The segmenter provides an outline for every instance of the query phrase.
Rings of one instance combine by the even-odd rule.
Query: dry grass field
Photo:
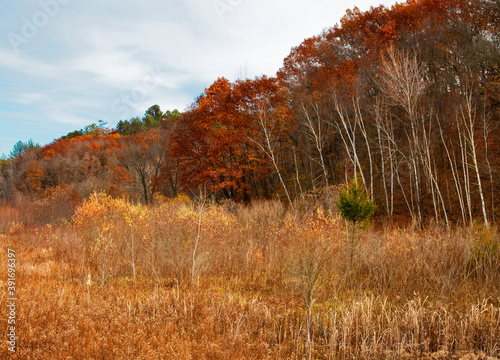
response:
[[[346,239],[346,226],[336,213],[326,207],[298,206],[296,210],[288,210],[278,202],[262,201],[250,205],[197,203],[183,197],[170,201],[158,199],[156,206],[144,207],[96,193],[75,211],[73,217],[44,224],[33,220],[36,208],[21,210],[4,205],[0,210],[0,260],[6,265],[10,248],[16,251],[16,353],[11,353],[7,340],[8,322],[7,265],[3,266],[0,281],[1,359],[172,359],[494,359],[500,357],[500,259],[499,236],[495,228],[471,227],[450,229],[429,225],[424,229],[376,225],[360,231],[353,249]]]

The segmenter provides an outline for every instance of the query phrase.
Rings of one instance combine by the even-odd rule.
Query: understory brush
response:
[[[498,231],[493,227],[444,228],[432,225],[422,230],[409,228],[370,228],[360,231],[354,252],[345,235],[349,229],[339,215],[321,207],[308,211],[293,211],[274,201],[258,201],[248,205],[208,203],[181,197],[146,207],[101,193],[93,195],[77,208],[71,219],[37,226],[24,225],[22,214],[4,207],[0,210],[11,219],[1,225],[1,257],[7,259],[7,248],[14,248],[18,256],[18,351],[11,359],[113,358],[170,359],[174,358],[219,359],[303,359],[365,359],[460,358],[466,354],[480,358],[500,356],[500,259]],[[0,357],[5,358],[9,353],[5,340],[0,347]],[[1,308],[6,309],[6,296],[0,299]],[[4,279],[0,285],[4,294],[7,286]]]

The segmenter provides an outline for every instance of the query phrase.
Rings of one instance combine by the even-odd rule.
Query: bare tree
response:
[[[336,113],[340,122],[337,122],[333,124],[337,129],[340,135],[350,161],[353,167],[354,173],[354,178],[357,182],[358,169],[366,189],[366,179],[361,164],[356,143],[356,137],[358,121],[357,120],[351,121],[348,116],[347,112],[335,94],[334,93],[333,100]],[[356,116],[357,118],[357,111]]]
[[[320,165],[326,186],[328,186],[328,173],[323,152],[327,143],[326,136],[327,138],[326,125],[320,113],[320,108],[316,101],[311,106],[313,114],[310,114],[310,112],[306,105],[302,101],[301,108],[305,118],[304,124],[307,130],[307,134],[313,142],[318,158],[311,157],[312,160]]]
[[[459,140],[461,160],[462,166],[462,172],[464,187],[464,191],[470,222],[472,224],[473,217],[472,212],[472,202],[470,181],[469,164],[467,150],[467,146],[466,148],[467,143],[465,131],[462,131],[462,126],[460,125],[460,121],[457,121],[457,128]]]
[[[464,103],[461,109],[461,115],[462,125],[464,129],[464,138],[468,146],[467,155],[471,158],[477,181],[478,190],[480,198],[484,222],[488,228],[489,224],[484,196],[480,171],[478,160],[477,148],[478,146],[475,135],[476,131],[477,115],[477,110],[472,98],[472,89],[466,89],[464,96]]]
[[[138,133],[127,145],[122,154],[121,161],[129,170],[135,180],[136,190],[140,193],[143,200],[146,205],[151,202],[154,191],[153,184],[153,180],[160,175],[160,172],[167,159],[165,140],[159,132]]]
[[[12,164],[6,159],[0,158],[0,199],[8,199],[13,195],[14,191],[14,182],[13,184],[14,170]]]
[[[428,128],[423,118],[421,123],[422,127],[422,137],[423,151],[420,153],[422,157],[421,161],[425,170],[432,196],[436,222],[439,223],[440,216],[439,215],[439,202],[441,205],[446,225],[449,226],[448,214],[439,184],[437,174],[435,163],[431,152],[432,144],[431,146],[432,123],[433,116],[429,113],[428,120]]]
[[[387,52],[387,56],[381,62],[382,68],[380,82],[380,87],[388,102],[393,105],[402,108],[406,114],[406,121],[402,121],[406,139],[408,143],[408,149],[406,157],[411,170],[410,175],[410,192],[412,196],[412,204],[416,205],[418,223],[423,225],[423,199],[421,159],[422,159],[422,138],[421,131],[422,127],[419,124],[423,117],[419,115],[419,105],[428,85],[424,75],[424,70],[419,64],[416,56],[410,56],[404,52],[400,52],[391,47]]]
[[[465,203],[460,179],[460,175],[457,164],[456,158],[453,155],[453,160],[450,151],[450,150],[444,137],[443,131],[439,119],[438,120],[438,124],[442,143],[446,152],[447,157],[452,173],[459,205],[460,205],[461,213],[463,223],[467,224],[466,215]]]
[[[381,174],[385,198],[386,210],[389,217],[391,217],[393,213],[394,203],[394,168],[391,141],[388,136],[391,132],[387,130],[384,119],[384,111],[379,97],[377,98],[373,110],[373,115],[375,119],[379,152],[380,156],[380,164]],[[389,200],[389,196],[386,175],[386,162],[389,161],[389,166],[390,176],[389,180],[390,186],[390,196],[391,200]]]
[[[202,219],[205,206],[207,197],[206,194],[206,187],[203,191],[200,186],[200,192],[198,202],[198,214],[197,231],[192,254],[191,280],[191,283],[194,284],[197,266],[198,249],[201,238],[201,233]]]
[[[488,172],[490,183],[490,193],[491,211],[492,221],[493,225],[496,221],[495,216],[495,198],[494,183],[493,172],[491,163],[490,159],[489,146],[489,138],[491,130],[492,123],[488,121],[488,116],[486,110],[486,103],[483,106],[483,112],[481,116],[482,122],[482,132],[485,150],[485,156]]]
[[[364,119],[362,115],[360,106],[359,101],[359,96],[353,101],[353,105],[355,110],[355,120],[359,125],[362,134],[365,141],[368,155],[369,162],[370,180],[370,197],[373,201],[374,192],[373,171],[373,162],[371,150],[367,132]]]
[[[255,136],[248,136],[250,141],[258,146],[270,160],[283,188],[288,201],[291,206],[293,206],[293,204],[286,185],[283,179],[278,162],[277,154],[275,149],[279,143],[280,139],[281,128],[279,127],[282,125],[275,121],[270,121],[269,115],[263,104],[257,107],[257,121],[262,139],[256,139]]]

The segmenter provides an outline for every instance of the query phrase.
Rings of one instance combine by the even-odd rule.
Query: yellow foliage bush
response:
[[[92,271],[97,272],[102,282],[105,283],[110,276],[123,272],[127,267],[131,257],[134,262],[139,242],[147,237],[144,230],[148,216],[148,209],[140,205],[135,205],[122,198],[114,198],[103,192],[92,194],[76,211],[72,220],[79,235],[83,238],[85,245],[86,263]]]

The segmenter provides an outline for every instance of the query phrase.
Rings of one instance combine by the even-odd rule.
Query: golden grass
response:
[[[206,206],[203,210],[199,243],[195,248],[200,206],[179,198],[148,209],[101,195],[92,198],[79,208],[71,223],[34,227],[14,225],[1,236],[0,259],[7,259],[7,247],[14,247],[17,253],[18,349],[12,356],[4,340],[0,348],[0,358],[25,359],[419,359],[484,359],[500,357],[500,262],[496,229],[470,228],[444,229],[433,227],[420,231],[409,229],[369,229],[363,232],[356,250],[354,265],[350,265],[343,224],[337,216],[321,210],[305,213],[288,212],[277,202],[261,202],[246,207],[232,204]],[[6,309],[6,272],[0,282],[0,309]],[[1,336],[5,340],[6,319],[2,315]]]

